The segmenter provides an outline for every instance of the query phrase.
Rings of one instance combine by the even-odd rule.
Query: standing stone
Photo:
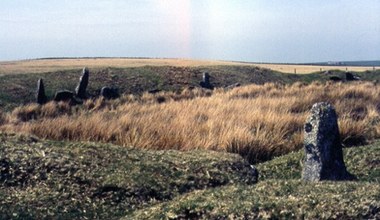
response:
[[[340,140],[339,130],[337,120],[337,116],[334,108],[330,104],[321,102],[313,105],[311,110],[311,114],[307,120],[304,128],[305,132],[304,137],[305,152],[306,156],[302,174],[302,178],[307,181],[336,180],[352,180],[356,178],[346,170],[345,164],[343,159],[342,146]]]
[[[210,82],[210,75],[206,72],[204,73],[203,74],[203,79],[200,83],[200,86],[203,88],[209,89],[213,89],[213,87]]]
[[[45,94],[45,91],[44,86],[43,79],[39,79],[38,82],[37,89],[36,100],[37,98],[37,103],[41,105],[45,104],[47,102],[47,98]]]
[[[82,72],[82,75],[80,79],[79,83],[75,90],[77,98],[85,99],[87,97],[86,94],[86,90],[89,80],[89,70],[85,67]]]

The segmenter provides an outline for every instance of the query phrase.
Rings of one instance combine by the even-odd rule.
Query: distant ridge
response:
[[[375,67],[380,66],[380,60],[376,61],[333,61],[325,62],[307,63],[300,63],[303,65],[310,65],[327,66],[377,66]]]

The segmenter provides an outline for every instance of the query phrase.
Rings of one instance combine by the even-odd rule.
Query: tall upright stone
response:
[[[45,90],[44,86],[43,79],[39,79],[37,85],[38,83],[37,87],[36,98],[37,103],[41,105],[45,104],[47,102],[47,98],[45,94]]]
[[[79,98],[83,99],[87,98],[86,91],[87,86],[89,81],[89,70],[85,67],[84,69],[83,67],[82,76],[81,75],[79,83],[75,90],[76,96]]]
[[[317,103],[312,106],[311,113],[306,122],[304,129],[304,141],[306,158],[305,158],[303,170],[302,174],[302,178],[307,181],[336,180],[352,180],[356,178],[347,171],[343,158],[342,147],[340,139],[339,131],[336,112],[332,105],[323,102],[321,103]]]
[[[202,81],[200,82],[200,86],[203,88],[209,89],[213,89],[213,87],[210,82],[210,75],[206,72],[203,73]]]

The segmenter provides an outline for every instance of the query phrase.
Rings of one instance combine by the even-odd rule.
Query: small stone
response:
[[[305,158],[303,170],[302,174],[302,178],[307,181],[336,180],[353,180],[356,178],[347,171],[343,158],[342,146],[341,144],[337,120],[337,116],[334,108],[330,104],[321,102],[313,105],[310,116],[308,118],[305,125],[304,142],[306,158]]]
[[[242,86],[241,85],[240,83],[235,83],[230,85],[224,88],[228,89],[232,89],[238,87]]]
[[[347,81],[351,81],[355,80],[355,79],[353,74],[349,72],[346,72],[346,79]]]
[[[62,101],[66,102],[75,100],[74,99],[74,93],[70,91],[66,90],[63,90],[56,92],[54,97],[54,101],[58,102]]]
[[[115,99],[119,97],[120,95],[119,96],[118,90],[117,88],[103,87],[102,87],[100,95],[104,97],[106,99]]]
[[[337,82],[337,81],[341,81],[342,79],[340,77],[336,76],[331,76],[330,78],[329,76],[329,80]]]

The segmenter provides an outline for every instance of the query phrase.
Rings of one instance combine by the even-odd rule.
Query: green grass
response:
[[[105,144],[64,142],[42,141],[36,138],[25,136],[0,134],[1,147],[0,164],[1,169],[0,190],[2,197],[0,201],[0,219],[5,219],[13,217],[38,219],[59,216],[65,219],[70,218],[114,218],[123,216],[129,211],[168,200],[185,193],[200,189],[217,187],[233,183],[252,184],[257,181],[252,167],[239,156],[225,153],[194,151],[186,153],[174,151],[147,151]]]
[[[380,143],[369,146],[345,149],[344,154],[348,170],[357,176],[359,180],[352,182],[335,182],[327,181],[316,183],[308,183],[300,180],[301,176],[303,152],[298,152],[289,154],[258,165],[257,168],[260,173],[259,183],[255,185],[233,184],[216,188],[195,191],[178,197],[170,201],[137,210],[123,219],[255,219],[342,219],[376,219],[380,217]]]
[[[192,151],[188,152],[168,151],[148,151],[106,144],[73,142],[64,142],[41,140],[31,136],[8,134],[0,134],[0,163],[1,167],[0,186],[0,219],[46,219],[59,217],[63,219],[82,218],[119,219],[241,219],[264,218],[313,218],[317,219],[338,218],[380,218],[380,142],[367,146],[343,149],[348,170],[359,178],[357,182],[333,182],[307,183],[300,180],[301,164],[303,152],[295,152],[255,166],[260,172],[258,184],[251,168],[239,155],[209,151]]]

